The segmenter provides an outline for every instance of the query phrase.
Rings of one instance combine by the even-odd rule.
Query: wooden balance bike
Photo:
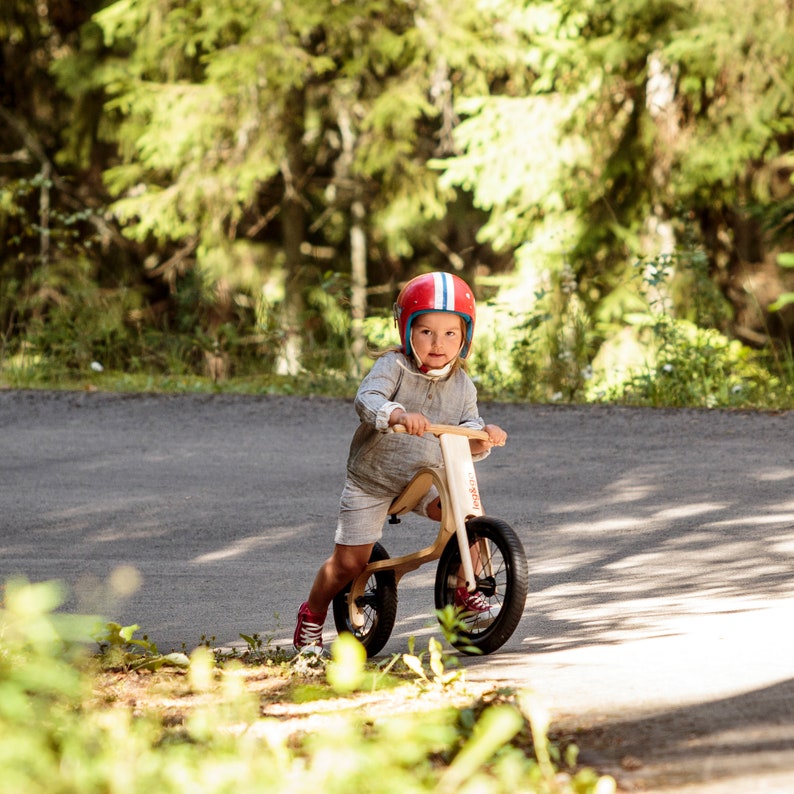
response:
[[[363,644],[369,657],[376,655],[386,644],[393,630],[397,609],[397,584],[404,575],[426,563],[438,560],[435,582],[435,608],[441,609],[450,604],[455,605],[458,588],[463,587],[471,594],[477,593],[488,607],[487,611],[462,611],[461,620],[464,629],[456,646],[464,653],[492,653],[502,646],[513,634],[522,616],[528,592],[528,568],[523,546],[513,529],[504,521],[484,515],[469,444],[469,438],[488,439],[483,430],[449,425],[431,425],[429,431],[439,438],[444,468],[422,468],[389,507],[390,523],[399,523],[399,517],[415,508],[434,484],[440,496],[442,521],[434,544],[413,553],[391,559],[380,543],[375,544],[368,565],[361,574],[338,593],[332,604],[337,632],[350,632]],[[399,424],[393,430],[405,432]]]

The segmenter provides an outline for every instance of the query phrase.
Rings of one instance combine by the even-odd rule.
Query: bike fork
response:
[[[473,592],[478,588],[473,566],[466,525],[467,519],[484,515],[473,462],[471,456],[468,437],[446,434],[440,437],[450,501],[461,558],[466,587],[469,592]],[[483,559],[482,563],[486,566],[486,572],[490,571],[490,559]]]

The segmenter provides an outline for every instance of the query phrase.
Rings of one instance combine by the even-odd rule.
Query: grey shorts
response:
[[[345,484],[340,500],[339,517],[335,537],[335,544],[355,546],[374,543],[381,538],[384,525],[388,516],[388,510],[394,497],[385,497],[374,496],[348,480]],[[433,486],[412,511],[427,517],[427,506],[439,495]]]

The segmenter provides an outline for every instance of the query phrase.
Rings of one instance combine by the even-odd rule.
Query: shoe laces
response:
[[[482,594],[478,590],[470,594],[465,587],[457,588],[455,601],[458,606],[462,607],[467,611],[471,612],[482,613],[491,611],[491,605],[487,602]]]
[[[307,646],[317,646],[322,648],[322,634],[325,615],[319,621],[314,619],[316,616],[309,611],[307,604],[304,603],[299,610],[298,620],[294,640],[294,644],[296,648],[300,649]]]
[[[322,645],[322,641],[323,625],[309,621],[305,616],[302,619],[299,634],[299,645]]]

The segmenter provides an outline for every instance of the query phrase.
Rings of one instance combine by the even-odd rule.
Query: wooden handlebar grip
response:
[[[486,431],[463,426],[459,426],[439,424],[431,424],[426,431],[438,436],[442,434],[460,435],[465,437],[488,441],[489,437]],[[394,432],[403,433],[407,432],[404,426],[400,424],[396,424],[391,427]]]

